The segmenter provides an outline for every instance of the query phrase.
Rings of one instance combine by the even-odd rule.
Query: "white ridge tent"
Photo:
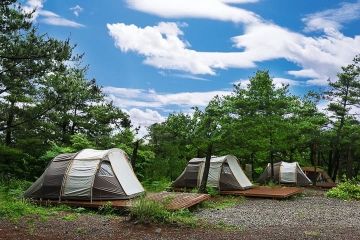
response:
[[[107,150],[103,150],[85,149],[77,153],[65,154],[61,154],[53,159],[51,161],[46,169],[39,179],[24,193],[24,198],[51,199],[65,200],[69,199],[76,200],[104,200],[129,199],[144,192],[144,189],[134,173],[128,157],[126,153],[120,149],[114,148]]]

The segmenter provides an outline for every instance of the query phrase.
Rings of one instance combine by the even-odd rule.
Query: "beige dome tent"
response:
[[[64,200],[68,199],[77,200],[102,200],[129,199],[144,192],[144,189],[134,173],[126,153],[120,149],[114,148],[115,149],[102,150],[85,149],[77,153],[66,154],[62,154],[52,159],[45,171],[41,176],[24,194],[24,198],[49,199],[53,199]]]
[[[212,157],[211,159],[207,185],[215,188],[220,191],[225,190],[243,190],[248,189],[253,187],[252,183],[251,183],[242,170],[236,157],[232,155],[227,155],[220,157]],[[172,187],[177,188],[199,188],[203,176],[203,172],[205,164],[205,158],[194,158],[189,161],[185,169],[181,175],[176,179],[172,185]]]
[[[307,185],[312,183],[311,181],[305,174],[301,169],[298,163],[296,162],[289,163],[287,162],[279,162],[273,164],[274,170],[274,183],[281,184],[290,184],[303,185]],[[271,181],[271,165],[269,162],[266,168],[260,177],[258,178],[256,182],[259,183],[263,184],[267,183]]]

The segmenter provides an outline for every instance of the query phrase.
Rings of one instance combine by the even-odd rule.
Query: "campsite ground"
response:
[[[359,202],[350,203],[335,199],[328,200],[323,197],[324,190],[320,189],[304,189],[306,197],[302,197],[280,202],[273,202],[278,200],[247,199],[245,202],[253,206],[272,207],[278,205],[282,206],[283,211],[300,213],[303,212],[293,208],[298,208],[299,204],[308,203],[325,202],[324,206],[318,209],[308,206],[308,211],[315,211],[320,216],[312,222],[311,219],[305,225],[306,216],[296,215],[299,220],[298,224],[295,228],[296,223],[277,225],[276,223],[262,227],[251,228],[241,227],[234,228],[229,225],[223,224],[227,218],[238,223],[242,227],[241,219],[244,217],[233,213],[240,208],[247,207],[239,203],[239,207],[230,208],[216,212],[216,216],[221,219],[221,224],[218,222],[212,225],[204,228],[199,227],[195,228],[188,226],[154,224],[139,224],[129,221],[125,216],[116,216],[108,217],[100,215],[68,212],[59,212],[44,219],[33,216],[27,216],[16,222],[2,218],[0,218],[0,239],[105,239],[109,240],[114,239],[360,239],[360,228],[356,226],[359,216],[348,216],[354,206],[354,211],[358,210],[360,206]],[[340,215],[345,213],[349,220],[349,224],[340,221],[335,227],[334,224],[340,216],[336,215],[333,204],[335,204]],[[315,224],[324,216],[335,218],[331,225],[323,224]],[[195,214],[210,217],[209,213],[214,212],[203,209]],[[255,209],[247,209],[248,214],[256,213]],[[344,204],[344,211],[340,208]],[[253,216],[256,222],[256,216]],[[223,228],[219,228],[222,224]]]

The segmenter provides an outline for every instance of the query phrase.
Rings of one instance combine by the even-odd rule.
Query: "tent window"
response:
[[[232,174],[232,173],[228,165],[226,164],[224,164],[222,168],[222,173],[227,174]]]
[[[106,162],[102,162],[98,173],[99,176],[103,176],[114,177],[114,174],[111,167],[110,163]]]

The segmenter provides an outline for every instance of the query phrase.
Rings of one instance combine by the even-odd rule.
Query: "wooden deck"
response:
[[[287,198],[293,195],[294,195],[298,194],[302,192],[302,188],[290,187],[272,187],[256,186],[255,188],[239,191],[222,191],[219,193],[226,195],[239,195],[247,197],[252,197],[271,198]]]
[[[206,200],[210,198],[209,194],[180,193],[172,192],[160,192],[158,193],[147,193],[145,199],[159,201],[168,201],[167,209],[171,210],[175,210],[188,208],[194,205]],[[61,205],[61,204],[69,206],[79,207],[94,208],[98,208],[101,206],[105,205],[109,202],[111,202],[111,206],[116,209],[121,209],[130,208],[140,199],[138,198],[128,200],[123,200],[101,201],[92,201],[94,202],[86,201],[81,201],[65,200],[61,201],[55,200],[32,200],[36,203],[46,205],[46,204],[57,205]]]
[[[252,197],[271,198],[285,198],[298,194],[302,192],[302,188],[292,187],[272,187],[258,186],[254,186],[256,187],[250,189],[244,190],[221,191],[220,192],[221,195],[239,195],[247,197]],[[184,192],[193,190],[190,188],[178,188],[172,187],[168,189],[171,189],[175,191],[180,191]]]
[[[326,188],[330,188],[337,187],[337,183],[325,182],[317,182],[316,185],[312,185],[313,187],[317,186],[316,187]]]

